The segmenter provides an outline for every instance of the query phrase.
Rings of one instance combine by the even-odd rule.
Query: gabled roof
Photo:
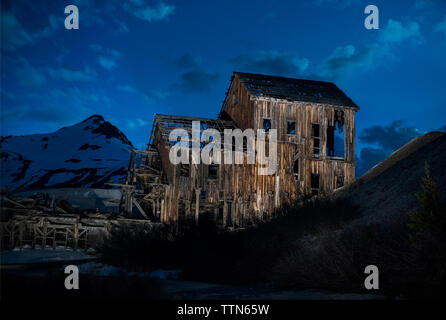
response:
[[[261,98],[263,97],[281,99],[292,101],[303,101],[351,107],[359,110],[358,106],[342,91],[333,83],[329,82],[290,78],[250,73],[234,72],[234,75],[239,78],[242,83],[247,89],[252,96]]]

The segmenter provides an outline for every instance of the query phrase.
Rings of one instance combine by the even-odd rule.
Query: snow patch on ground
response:
[[[34,249],[19,249],[17,248],[12,251],[0,251],[0,264],[3,265],[20,264],[43,263],[48,262],[90,260],[95,258],[83,252],[72,250],[68,250],[64,248],[56,248],[56,250],[49,248],[42,249],[38,248]]]
[[[150,278],[166,280],[167,279],[177,279],[182,271],[179,270],[165,270],[159,269],[154,271],[148,272],[130,272],[124,269],[118,267],[107,265],[102,263],[94,262],[89,262],[78,265],[80,274],[88,274],[100,276],[134,276]]]

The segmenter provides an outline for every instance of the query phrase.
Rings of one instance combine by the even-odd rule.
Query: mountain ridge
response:
[[[13,190],[23,190],[54,187],[106,187],[105,183],[111,180],[116,183],[123,182],[126,172],[129,156],[129,151],[135,147],[122,131],[99,115],[94,115],[74,125],[64,127],[49,133],[14,136],[0,136],[1,187]]]

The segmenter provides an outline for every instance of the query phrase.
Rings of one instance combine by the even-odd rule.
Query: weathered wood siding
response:
[[[223,110],[241,130],[249,128],[262,129],[264,118],[271,119],[271,129],[277,129],[278,137],[277,155],[278,165],[276,173],[268,176],[259,175],[260,164],[223,164],[218,165],[217,177],[211,179],[208,175],[208,166],[204,164],[191,164],[188,177],[181,176],[179,166],[172,165],[169,160],[169,147],[155,128],[154,145],[159,152],[163,170],[168,182],[161,203],[161,222],[176,222],[182,216],[197,217],[198,212],[213,212],[215,220],[224,226],[230,225],[242,226],[257,219],[266,219],[274,215],[276,208],[311,194],[311,175],[315,173],[319,174],[319,193],[326,193],[336,188],[337,181],[341,176],[345,185],[353,182],[355,175],[355,108],[304,102],[292,102],[262,98],[251,95],[238,78],[234,78]],[[344,158],[327,157],[327,127],[335,125],[335,112],[343,112],[344,148]],[[320,156],[314,157],[313,152],[312,123],[320,123]],[[296,122],[294,135],[287,135],[287,123],[290,119]],[[295,159],[299,159],[299,175],[292,174]]]

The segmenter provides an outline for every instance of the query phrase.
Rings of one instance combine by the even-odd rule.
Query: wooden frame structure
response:
[[[360,108],[333,83],[234,72],[220,112],[217,119],[209,119],[155,114],[147,151],[132,151],[126,185],[135,187],[133,192],[126,195],[127,211],[130,215],[133,209],[128,199],[136,201],[139,211],[147,213],[149,217],[164,223],[177,223],[183,219],[194,219],[197,224],[201,214],[205,214],[222,227],[240,228],[257,221],[271,218],[279,207],[316,194],[329,192],[353,181],[355,177],[355,114]],[[223,134],[225,129],[263,129],[264,119],[269,119],[270,128],[278,130],[278,167],[275,174],[267,176],[259,175],[260,164],[218,164],[216,169],[204,164],[174,165],[169,162],[170,143],[168,137],[172,129],[181,128],[191,134],[192,121],[200,121],[202,129],[213,128]],[[344,157],[333,157],[333,127],[343,133]],[[313,123],[319,124],[319,136],[315,137],[312,132]],[[288,128],[288,122],[294,122],[294,131],[290,135]],[[312,184],[312,177],[317,176],[317,189]]]

